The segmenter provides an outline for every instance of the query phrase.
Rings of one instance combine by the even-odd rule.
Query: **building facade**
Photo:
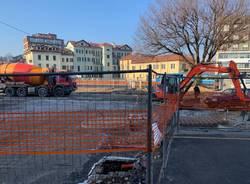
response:
[[[78,41],[70,41],[66,44],[66,48],[74,53],[74,70],[77,72],[88,72],[109,71],[115,71],[120,70],[119,60],[124,56],[126,56],[132,53],[132,49],[127,45],[118,45],[107,43],[96,43],[86,42],[85,40],[82,40]],[[119,75],[114,75],[111,77],[115,78],[119,78]]]
[[[152,69],[158,73],[177,74],[183,74],[187,72],[192,68],[193,62],[189,61],[185,61],[181,56],[171,54],[162,56],[156,56],[137,54],[133,54],[123,57],[120,61],[120,69],[123,70],[136,70],[147,69],[148,65],[152,65]],[[122,74],[121,78],[126,80],[129,81],[138,80],[143,81],[147,81],[147,73],[128,73],[126,74]],[[156,80],[156,76],[154,74],[153,76],[153,80]]]
[[[36,65],[45,68],[53,68],[59,71],[63,70],[64,71],[72,71],[74,68],[73,64],[74,58],[74,53],[64,47],[64,42],[62,39],[58,39],[56,35],[54,34],[43,34],[39,33],[31,36],[28,36],[24,38],[24,57],[26,61],[26,63]]]
[[[247,32],[243,35],[233,35],[232,38],[235,42],[234,44],[223,45],[217,52],[216,55],[216,61],[219,66],[225,66],[225,67],[229,66],[229,62],[232,60],[236,63],[238,68],[241,73],[245,73],[250,74],[250,28],[249,26],[249,31]],[[232,81],[228,80],[226,81],[228,82],[224,81],[221,85],[221,89],[224,89],[228,88],[233,87]],[[245,79],[247,80],[244,80],[247,87],[250,87],[250,79]],[[224,25],[224,30],[225,32],[230,30],[230,27],[226,25],[225,27]],[[241,41],[236,41],[240,38],[241,36]]]

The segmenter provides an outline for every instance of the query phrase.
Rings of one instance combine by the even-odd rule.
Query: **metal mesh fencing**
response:
[[[154,135],[153,139],[154,141],[153,164],[153,183],[158,183],[165,182],[166,180],[165,176],[168,157],[171,145],[171,141],[177,128],[178,124],[179,100],[179,78],[175,76],[168,76],[162,79],[161,83],[156,84],[155,89],[157,90],[162,89],[162,93],[160,94],[164,97],[161,99],[155,99],[153,104],[153,124],[154,128],[153,129]]]
[[[249,129],[249,123],[250,119],[248,116],[250,108],[249,83],[250,79],[246,78],[231,78],[227,76],[217,77],[203,77],[201,76],[191,80],[192,85],[190,85],[187,91],[181,95],[180,106],[182,110],[180,116],[180,125],[183,127],[216,128],[230,128]]]
[[[73,73],[47,74],[43,75],[37,74],[17,74],[0,76],[5,80],[1,85],[0,104],[0,158],[1,162],[0,173],[0,183],[76,183],[86,178],[87,173],[95,162],[103,156],[114,155],[119,152],[123,155],[134,156],[139,152],[148,152],[148,132],[152,131],[152,127],[148,125],[148,110],[149,104],[148,81],[136,81],[130,82],[123,80],[113,78],[120,72],[104,72],[102,73]],[[44,81],[40,84],[31,84],[35,83],[30,77],[37,77],[44,76]],[[139,72],[147,74],[148,70],[126,72],[127,75],[131,75],[135,72]],[[18,78],[27,80],[29,82],[16,82]]]

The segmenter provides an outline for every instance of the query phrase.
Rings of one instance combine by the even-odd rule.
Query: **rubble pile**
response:
[[[145,181],[146,169],[141,160],[136,158],[120,157],[108,156],[110,157],[105,157],[100,160],[96,163],[93,166],[88,175],[88,179],[83,183],[85,184],[138,184],[142,184],[146,183]]]

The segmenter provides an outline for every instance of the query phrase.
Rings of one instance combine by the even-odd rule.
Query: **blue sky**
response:
[[[155,0],[40,0],[3,0],[1,3],[0,20],[32,34],[37,32],[48,33],[55,33],[66,42],[68,40],[76,40],[85,39],[86,41],[124,43],[133,44],[133,37],[136,31],[140,16],[144,14],[148,7]],[[4,55],[11,52],[14,56],[23,52],[23,39],[25,34],[14,30],[1,24],[0,25],[0,55]]]

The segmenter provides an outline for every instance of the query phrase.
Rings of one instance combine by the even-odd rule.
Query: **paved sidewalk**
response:
[[[180,135],[174,138],[171,149],[165,175],[167,176],[160,183],[169,184],[234,184],[238,183],[243,184],[250,184],[250,139],[246,138],[245,132],[243,137],[239,136],[231,136],[226,133],[220,135],[216,135],[212,134],[203,136],[195,134],[193,135]],[[250,132],[248,137],[250,138]]]

